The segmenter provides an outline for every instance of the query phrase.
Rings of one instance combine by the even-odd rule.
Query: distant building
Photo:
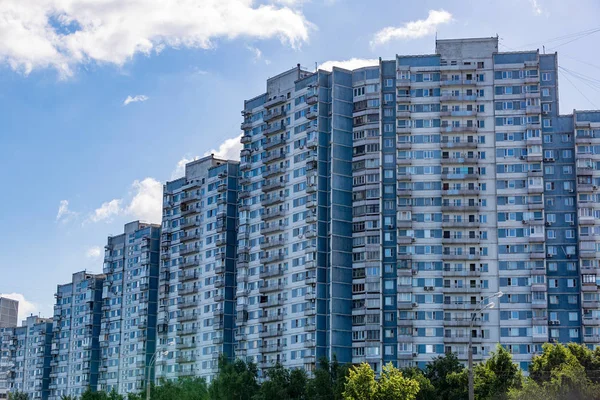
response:
[[[30,400],[38,399],[45,400],[49,399],[50,365],[53,319],[42,318],[35,316],[30,316],[24,321],[22,326],[14,328],[12,357],[14,364],[12,386],[11,391],[15,392],[17,391],[26,393]]]
[[[99,339],[102,310],[102,292],[105,275],[95,275],[83,271],[73,274],[72,282],[66,284],[58,285],[54,310],[53,338],[51,351],[52,357],[51,365],[50,400],[60,400],[61,395],[67,395],[79,397],[87,388],[97,388],[100,363],[100,352]]]
[[[102,321],[99,340],[101,351],[100,375],[98,381],[98,389],[108,392],[115,390],[121,394],[141,391],[145,386],[148,364],[156,349],[156,319],[158,296],[158,281],[160,226],[136,221],[125,225],[123,234],[110,237],[105,247],[104,268],[105,278],[102,295]]]
[[[14,362],[12,355],[14,347],[14,328],[0,328],[0,399],[6,399],[13,386]]]
[[[0,297],[0,328],[9,327],[16,327],[18,323],[18,308],[19,304],[18,301],[6,298],[7,297]]]

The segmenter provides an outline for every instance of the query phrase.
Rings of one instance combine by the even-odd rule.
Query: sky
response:
[[[536,50],[559,53],[560,111],[565,114],[575,109],[600,109],[600,81],[594,80],[600,69],[599,28],[600,1],[579,0],[575,3],[563,0],[445,1],[423,0],[416,2],[392,0],[170,0],[1,0],[0,5],[0,179],[3,189],[0,199],[0,293],[21,300],[21,318],[31,313],[51,317],[56,285],[69,282],[72,273],[83,270],[101,273],[106,236],[122,233],[123,224],[136,219],[160,223],[162,182],[182,176],[185,163],[209,153],[238,159],[242,101],[264,93],[267,78],[297,65],[329,69],[334,65],[352,69],[377,62],[378,57],[393,59],[396,54],[433,54],[436,34],[440,39],[499,36],[501,51]]]

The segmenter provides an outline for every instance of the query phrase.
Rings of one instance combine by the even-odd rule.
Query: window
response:
[[[394,85],[394,80],[392,79],[385,79],[385,87],[393,87]]]
[[[544,128],[548,128],[552,127],[552,123],[551,119],[543,119],[543,126]]]
[[[551,80],[551,73],[549,72],[546,72],[542,73],[542,81],[546,81],[546,82]]]
[[[550,95],[550,90],[547,88],[542,88],[542,96],[545,97],[549,97]]]

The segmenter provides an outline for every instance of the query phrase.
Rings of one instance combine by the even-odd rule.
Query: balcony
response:
[[[179,226],[182,229],[187,229],[192,227],[199,226],[199,221],[193,220],[187,220]]]
[[[445,189],[441,190],[442,196],[461,196],[465,195],[470,196],[474,196],[479,195],[479,191],[480,192],[478,187],[469,187],[465,188]]]
[[[265,122],[269,122],[278,118],[281,118],[285,116],[285,111],[280,108],[271,110],[270,111],[263,115],[263,121]]]
[[[264,264],[268,263],[272,263],[282,261],[284,257],[283,254],[275,254],[271,255],[268,255],[260,257],[260,262]]]
[[[178,301],[178,308],[183,309],[196,307],[200,304],[198,300],[187,299],[183,299],[183,298]]]
[[[259,293],[268,293],[272,292],[279,291],[283,290],[284,286],[283,284],[271,284],[273,285],[263,286],[259,288]]]
[[[442,228],[479,228],[480,226],[480,222],[476,221],[453,220],[443,220],[442,223]]]
[[[186,261],[178,265],[183,269],[190,268],[194,268],[199,266],[199,261],[197,260],[189,260],[191,261]]]
[[[282,104],[286,102],[286,96],[282,95],[278,96],[276,96],[270,99],[263,104],[264,109],[265,108],[269,108]]]
[[[200,197],[197,193],[187,193],[185,197],[181,197],[180,201],[182,205],[190,202],[197,201],[201,198]]]
[[[261,189],[263,193],[265,193],[271,191],[285,188],[287,182],[288,181],[285,180],[281,181],[274,181],[268,182],[262,185]]]
[[[476,237],[461,237],[463,238],[455,237],[443,237],[441,240],[443,244],[475,244],[480,243],[480,239],[477,235]]]
[[[179,249],[179,253],[182,257],[183,256],[196,253],[200,250],[199,247],[193,246],[187,246],[187,247]]]
[[[537,105],[539,106],[526,106],[526,114],[541,114],[541,106]]]
[[[442,132],[456,133],[469,132],[477,132],[477,126],[462,125],[460,126],[452,126],[448,125],[450,126],[441,126]]]
[[[282,246],[286,244],[286,240],[284,239],[275,239],[271,240],[267,240],[261,243],[260,242],[260,246],[261,250],[265,250],[270,248]]]
[[[240,140],[242,144],[248,144],[252,142],[252,136],[247,134],[243,134],[245,135],[242,135],[241,140]]]
[[[287,166],[282,167],[277,165],[273,165],[275,166],[269,166],[271,167],[265,169],[262,174],[263,178],[268,178],[278,174],[285,173],[287,170]]]
[[[201,235],[198,233],[194,233],[190,232],[183,235],[182,234],[179,238],[180,242],[184,243],[189,241],[201,239]]]
[[[265,135],[269,135],[281,132],[285,130],[285,124],[281,122],[280,123],[272,124],[267,127],[263,132]]]
[[[284,159],[286,157],[286,153],[281,151],[277,152],[275,152],[262,159],[262,160],[265,164]]]
[[[260,231],[261,234],[264,235],[285,230],[287,226],[287,224],[283,224],[273,223],[274,224],[269,224],[262,227]]]
[[[195,280],[199,278],[200,277],[198,274],[194,273],[183,273],[179,275],[179,281],[182,282],[186,282],[191,280]]]
[[[240,128],[242,130],[247,130],[252,128],[252,121],[248,120],[246,120],[241,123]]]
[[[283,333],[283,329],[279,328],[275,329],[271,329],[260,332],[259,335],[260,338],[265,338],[270,337],[281,336]]]
[[[472,141],[442,141],[439,146],[443,149],[474,149],[478,147],[478,142],[474,140]]]
[[[263,148],[265,150],[270,150],[278,146],[281,146],[287,144],[287,140],[284,138],[277,137],[279,138],[272,138],[268,140],[264,143]]]
[[[457,96],[451,95],[444,95],[440,96],[440,101],[443,102],[457,102],[472,101],[476,101],[477,99],[477,95],[455,95]]]
[[[463,172],[455,173],[442,173],[440,177],[444,180],[471,180],[478,179],[479,177],[479,173],[475,171],[468,171],[470,172],[466,172],[462,173]]]
[[[476,164],[479,162],[479,158],[475,157],[445,157],[441,158],[441,163],[444,164]]]
[[[275,218],[281,217],[285,215],[285,211],[283,210],[274,210],[276,211],[263,212],[263,214],[261,216],[262,220],[265,221],[270,219]]]
[[[456,111],[441,111],[440,113],[440,117],[473,117],[477,115],[477,112],[473,110],[460,110]]]
[[[313,105],[317,103],[318,101],[318,95],[316,94],[311,94],[306,97],[306,101],[307,105]]]
[[[473,254],[442,254],[442,259],[445,260],[479,260],[480,256],[478,252],[477,252]]]
[[[260,272],[259,274],[259,278],[262,279],[270,278],[274,277],[281,276],[284,272],[282,268],[273,268],[271,269],[266,269]]]
[[[196,321],[198,319],[198,315],[197,314],[189,313],[187,314],[182,314],[177,316],[177,321],[181,323],[188,322]]]
[[[179,290],[179,294],[183,296],[187,295],[196,294],[198,293],[198,287],[185,287]]]

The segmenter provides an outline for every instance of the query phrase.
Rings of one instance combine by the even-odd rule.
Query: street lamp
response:
[[[152,367],[155,363],[158,355],[161,354],[162,356],[166,356],[169,354],[169,350],[163,350],[161,351],[157,349],[154,353],[150,360],[149,365],[148,363],[146,382],[146,400],[150,400],[150,391],[151,387],[150,380],[150,372]],[[167,344],[167,346],[171,346],[175,343],[172,341]]]
[[[472,315],[471,318],[469,333],[468,356],[468,380],[469,400],[474,400],[474,389],[473,366],[472,334],[474,321],[476,320],[477,314],[487,309],[491,309],[495,307],[495,302],[486,302],[486,301],[494,298],[498,298],[502,297],[504,293],[500,291],[496,293],[483,299],[478,303],[478,307]]]

